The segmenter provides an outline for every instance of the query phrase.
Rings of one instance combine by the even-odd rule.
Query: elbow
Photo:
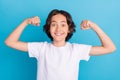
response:
[[[12,44],[12,42],[7,40],[6,39],[4,43],[8,46],[11,46]]]
[[[114,52],[116,49],[115,45],[114,47],[113,47],[111,52]]]
[[[116,47],[114,45],[113,47],[109,48],[109,53],[113,53],[116,49]]]
[[[116,49],[116,47],[114,46],[110,46],[106,48],[104,48],[105,50],[104,54],[108,54],[113,53]]]
[[[6,40],[4,42],[8,47],[10,43],[10,42]]]

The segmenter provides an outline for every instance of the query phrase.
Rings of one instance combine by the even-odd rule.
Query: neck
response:
[[[60,47],[65,46],[66,42],[64,40],[63,42],[59,42],[53,41],[53,45],[57,47]]]

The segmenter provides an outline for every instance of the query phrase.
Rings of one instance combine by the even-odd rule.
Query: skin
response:
[[[99,26],[93,22],[88,20],[83,20],[80,25],[82,30],[85,30],[90,29],[94,31],[95,31],[95,32],[98,36],[101,42],[101,45],[99,46],[92,46],[91,50],[90,51],[89,55],[101,55],[113,52],[116,48],[114,44],[111,39],[107,36]],[[66,19],[63,15],[59,14],[58,14],[54,16],[53,16],[51,21],[52,21],[51,25],[50,26],[50,31],[51,35],[53,38],[53,45],[57,46],[58,47],[64,46],[66,44],[65,39],[67,35],[68,32],[69,34],[69,30],[68,25],[66,21]],[[34,16],[36,17],[29,18],[25,20],[11,33],[5,41],[6,45],[10,46],[11,47],[22,51],[26,51],[27,53],[28,49],[28,44],[25,42],[19,41],[20,35],[21,35],[23,30],[27,27],[27,25],[31,24],[37,26],[41,25],[40,24],[40,20],[38,16]]]
[[[66,39],[68,32],[69,34],[69,30],[66,18],[62,15],[60,14],[53,16],[51,21],[50,30],[51,35],[53,38],[53,45],[60,47],[58,46],[64,46],[66,42],[65,41],[65,37]]]

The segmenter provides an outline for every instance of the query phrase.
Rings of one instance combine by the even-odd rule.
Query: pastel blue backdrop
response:
[[[82,20],[88,19],[98,24],[109,36],[113,41],[115,44],[117,48],[117,50],[111,54],[104,55],[100,56],[91,56],[90,60],[88,62],[84,61],[81,61],[80,65],[79,76],[79,80],[120,80],[120,47],[119,49],[120,43],[119,41],[120,37],[120,8],[120,0],[0,0],[0,80],[36,80],[36,78],[37,62],[35,58],[29,58],[28,54],[24,52],[16,50],[6,46],[4,43],[5,40],[12,31],[25,19],[29,17],[36,16],[36,15],[40,17],[41,19],[41,23],[40,27],[35,27],[31,25],[28,26],[24,31],[20,38],[21,41],[31,42],[36,41],[47,41],[49,42],[50,40],[43,31],[43,26],[47,17],[48,13],[53,9],[60,9],[68,11],[71,14],[76,25],[76,32],[70,40],[70,42],[71,42],[94,45],[100,45],[100,42],[96,34],[91,30],[82,31],[79,26]]]

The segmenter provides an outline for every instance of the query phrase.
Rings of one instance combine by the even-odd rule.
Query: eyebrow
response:
[[[55,20],[51,21],[52,24],[52,22],[56,22],[58,21],[53,21]],[[60,21],[63,22],[67,23],[67,21]]]

